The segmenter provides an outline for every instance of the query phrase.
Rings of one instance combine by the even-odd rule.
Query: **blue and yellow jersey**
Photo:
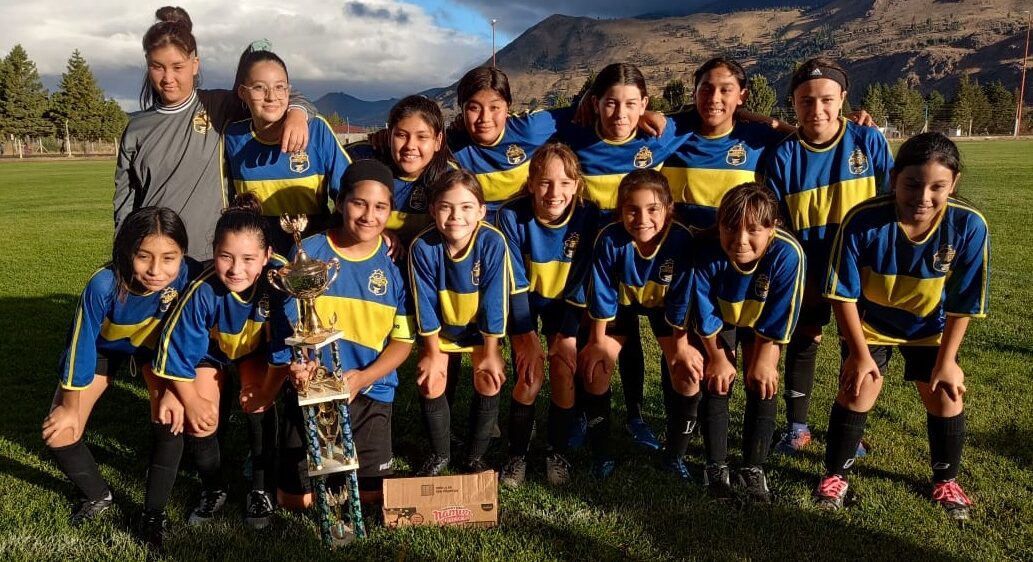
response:
[[[336,242],[332,230],[309,237],[302,241],[302,247],[311,259],[327,262],[336,258],[341,264],[338,276],[324,293],[315,299],[315,310],[324,323],[334,322],[334,327],[344,334],[338,345],[341,367],[344,371],[368,368],[378,357],[391,340],[413,342],[415,333],[412,306],[407,290],[405,277],[387,254],[387,249],[382,240],[369,255],[356,259],[346,257]],[[299,302],[292,297],[286,297],[281,308],[273,310],[273,335],[271,364],[284,365],[291,363],[291,349],[282,341],[282,337],[290,336],[299,320]],[[396,370],[358,391],[380,402],[392,402],[399,380]],[[322,365],[332,365],[329,348],[324,348]]]
[[[621,223],[613,222],[602,229],[595,242],[588,300],[588,312],[591,319],[610,321],[616,317],[619,306],[629,306],[639,311],[663,308],[666,321],[675,328],[684,329],[690,301],[692,256],[694,245],[693,237],[688,228],[676,221],[672,221],[657,247],[650,255],[643,255]]]
[[[281,152],[279,142],[268,143],[259,139],[253,131],[251,119],[231,123],[225,133],[225,152],[231,178],[236,193],[251,192],[261,201],[263,215],[278,218],[282,213],[317,215],[329,215],[329,203],[334,202],[341,188],[341,179],[351,160],[341,147],[328,123],[320,116],[308,121],[309,143],[306,150],[287,154]]]
[[[213,267],[207,268],[186,290],[161,331],[153,373],[165,379],[192,381],[195,377],[195,368],[203,359],[223,366],[256,352],[267,349],[270,338],[269,316],[271,308],[283,294],[269,286],[265,276],[269,270],[281,267],[286,263],[282,256],[274,255],[254,285],[243,294],[232,292],[220,281]]]
[[[397,233],[401,240],[407,244],[432,222],[429,212],[430,186],[425,184],[421,177],[409,177],[398,175],[396,166],[388,164],[391,169],[395,172],[393,190],[393,203],[394,207],[387,223],[386,228]],[[385,161],[379,157],[374,148],[368,141],[359,141],[348,145],[344,148],[353,161],[363,159],[376,159]]]
[[[805,260],[802,248],[790,232],[778,228],[774,231],[767,249],[750,270],[744,270],[729,259],[716,239],[698,248],[693,275],[694,308],[692,313],[696,332],[708,338],[717,335],[726,325],[751,329],[760,336],[780,344],[788,343],[797,323],[803,294],[805,270]]]
[[[797,134],[787,139],[778,146],[767,161],[766,172],[767,182],[780,201],[790,226],[800,241],[808,260],[808,278],[819,286],[824,280],[831,244],[841,222],[852,207],[879,194],[887,193],[890,187],[889,172],[893,165],[893,159],[885,137],[875,128],[860,126],[841,117],[841,129],[837,138],[824,148],[813,148]]]
[[[990,242],[986,221],[980,212],[963,202],[951,198],[935,225],[922,240],[911,240],[898,224],[893,196],[885,196],[860,205],[848,215],[835,239],[824,292],[828,299],[857,303],[866,340],[871,345],[939,345],[947,316],[983,317],[987,314],[989,300]]]
[[[678,129],[677,125],[669,116],[663,134],[657,138],[640,131],[623,141],[606,141],[597,129],[565,124],[560,129],[559,136],[575,153],[579,160],[586,185],[584,198],[598,207],[606,218],[611,215],[616,205],[618,186],[625,175],[637,169],[660,169],[664,162],[684,141],[690,132]]]
[[[494,214],[502,203],[519,195],[528,177],[530,159],[538,148],[550,140],[557,133],[557,123],[571,120],[572,111],[568,109],[542,110],[519,114],[509,114],[504,130],[491,145],[482,145],[471,139],[466,129],[451,129],[448,134],[447,141],[459,166],[474,174],[481,185],[490,215]]]
[[[59,364],[59,383],[65,390],[82,390],[94,381],[98,352],[132,355],[142,350],[153,353],[162,320],[174,305],[196,271],[196,262],[189,258],[184,258],[178,275],[169,285],[160,291],[137,293],[130,290],[123,301],[116,296],[116,278],[109,265],[93,273],[80,298],[66,340],[66,347]]]
[[[433,227],[427,229],[412,242],[409,252],[410,268],[410,284],[415,305],[418,332],[422,337],[439,333],[442,351],[464,351],[483,342],[482,336],[503,337],[506,332],[510,294],[515,291],[511,264],[506,242],[502,233],[494,227],[482,221],[478,225],[466,250],[459,256],[451,257],[439,231]]]
[[[679,219],[688,226],[703,229],[713,226],[716,222],[717,209],[723,196],[732,188],[743,183],[763,180],[763,157],[786,136],[766,124],[736,121],[730,130],[714,136],[707,136],[697,133],[690,135],[664,162],[662,170],[670,185]],[[693,110],[672,115],[678,129],[698,129],[699,115]]]

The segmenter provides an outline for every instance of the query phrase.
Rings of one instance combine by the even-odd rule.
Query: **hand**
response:
[[[357,387],[355,380],[357,378],[361,375],[361,371],[354,369],[352,369],[345,372],[343,376],[349,396],[348,401],[350,405],[362,390],[362,388]]]
[[[173,435],[177,435],[183,432],[185,421],[185,409],[174,393],[167,389],[161,392],[158,405],[158,421],[163,424],[170,426],[169,430]]]
[[[293,109],[288,109],[284,122],[281,138],[281,152],[286,153],[292,153],[306,150],[309,139],[308,123],[307,121],[308,117],[306,112],[298,107]]]
[[[382,237],[387,247],[387,254],[393,261],[397,262],[405,256],[406,250],[396,232],[389,230],[384,230],[382,233]]]
[[[495,393],[499,392],[506,379],[504,362],[501,355],[497,350],[493,353],[485,353],[473,367],[474,374],[486,378],[489,385],[489,390]],[[492,392],[481,392],[486,395],[492,395]]]
[[[432,381],[443,381],[447,380],[448,359],[448,354],[437,350],[424,352],[417,363],[416,370],[416,382],[419,387],[426,387]]]
[[[599,373],[607,374],[612,373],[620,347],[614,338],[605,335],[603,339],[590,339],[588,343],[578,356],[578,367],[587,384],[591,384]]]
[[[562,334],[557,334],[552,340],[549,345],[548,358],[549,362],[559,361],[568,369],[571,374],[576,373],[577,363],[577,357],[576,338],[563,336]]]
[[[708,390],[711,394],[724,395],[728,393],[735,378],[737,373],[735,365],[722,352],[717,354],[716,358],[706,363],[704,369],[703,380],[706,381]]]
[[[581,97],[573,117],[572,122],[577,125],[584,127],[593,127],[596,117],[595,107],[591,102],[591,97],[587,92]]]
[[[678,380],[683,381],[686,386],[691,386],[697,384],[703,379],[704,373],[704,360],[702,355],[694,346],[690,345],[686,341],[678,344],[674,357],[669,366],[671,370],[672,377]]]
[[[860,396],[862,386],[869,377],[874,382],[882,376],[877,365],[865,348],[860,354],[851,353],[844,362],[840,374],[840,389],[856,398]]]
[[[945,392],[950,399],[955,402],[961,400],[966,390],[964,383],[964,373],[955,360],[946,360],[943,365],[939,364],[935,365],[929,382],[931,391],[935,392],[938,388]]]
[[[758,392],[762,400],[767,400],[773,398],[777,395],[779,376],[777,366],[759,362],[751,367],[747,375],[746,380],[747,387]]]
[[[64,405],[58,405],[51,410],[44,420],[42,426],[42,439],[49,444],[51,440],[66,431],[71,431],[73,439],[80,435],[79,415]]]
[[[639,121],[638,128],[647,134],[654,137],[660,137],[665,129],[668,122],[662,113],[647,110]]]
[[[291,382],[295,388],[303,388],[307,382],[314,377],[317,366],[317,362],[309,359],[304,361],[293,361],[289,367],[290,372],[289,374]]]
[[[873,117],[865,110],[861,109],[853,112],[846,117],[851,121],[859,125],[869,127],[876,127],[878,126]]]
[[[199,396],[196,402],[184,404],[184,412],[186,420],[186,426],[191,433],[198,434],[205,434],[209,433],[217,427],[219,415],[219,410],[218,403]]]
[[[515,361],[517,378],[528,385],[532,385],[536,382],[544,379],[544,362],[546,357],[537,333],[533,331],[513,336],[511,340]]]

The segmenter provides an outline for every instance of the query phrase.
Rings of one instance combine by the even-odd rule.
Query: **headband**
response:
[[[833,81],[840,85],[843,91],[848,90],[848,78],[844,71],[828,66],[816,66],[808,72],[804,73],[798,73],[793,76],[790,86],[790,93],[794,92],[797,87],[807,81],[818,79],[828,79]]]

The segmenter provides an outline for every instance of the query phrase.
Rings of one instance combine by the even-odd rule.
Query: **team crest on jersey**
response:
[[[564,240],[563,247],[565,256],[572,259],[579,245],[580,237],[579,233],[573,232]]]
[[[423,185],[414,186],[409,198],[409,204],[410,208],[416,211],[423,211],[426,207],[426,198],[425,189]]]
[[[652,165],[653,161],[653,153],[649,148],[644,146],[636,153],[633,160],[633,164],[636,168],[643,169]]]
[[[521,147],[515,144],[512,144],[507,147],[506,154],[507,160],[510,165],[518,165],[524,162],[527,158],[526,153]]]
[[[310,167],[310,160],[307,152],[301,151],[297,151],[290,154],[289,161],[289,166],[292,172],[300,174],[306,172]]]
[[[481,275],[481,261],[479,259],[475,261],[471,270],[471,281],[473,286],[479,286]]]
[[[258,318],[268,318],[270,311],[270,303],[268,294],[263,294],[258,301],[256,308],[256,314]]]
[[[747,158],[747,151],[743,143],[738,143],[729,149],[726,155],[726,163],[733,166],[739,166],[745,163]]]
[[[161,302],[160,311],[163,313],[168,311],[168,310],[178,297],[178,290],[170,286],[163,289],[160,294],[160,304]]]
[[[200,108],[195,114],[192,121],[192,126],[196,133],[205,134],[213,127],[207,112],[204,108]]]
[[[673,258],[669,258],[661,264],[659,271],[659,278],[662,283],[669,283],[673,280],[674,266],[674,262]]]
[[[933,256],[932,264],[932,268],[936,271],[943,273],[948,272],[956,254],[955,249],[949,244],[943,244]]]
[[[851,152],[848,162],[849,170],[853,175],[860,175],[868,171],[869,167],[869,160],[861,149],[858,147]]]
[[[377,296],[382,296],[387,293],[388,285],[388,280],[382,269],[377,269],[373,271],[368,280],[368,290],[373,294]]]
[[[766,299],[769,292],[770,278],[765,274],[759,274],[755,280],[755,294],[761,299]]]

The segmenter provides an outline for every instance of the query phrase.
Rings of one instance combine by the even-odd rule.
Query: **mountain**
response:
[[[314,104],[320,113],[328,117],[336,113],[351,125],[370,126],[382,126],[386,123],[390,109],[399,100],[393,99],[374,101],[365,101],[345,93],[333,92],[325,95],[316,100]]]

